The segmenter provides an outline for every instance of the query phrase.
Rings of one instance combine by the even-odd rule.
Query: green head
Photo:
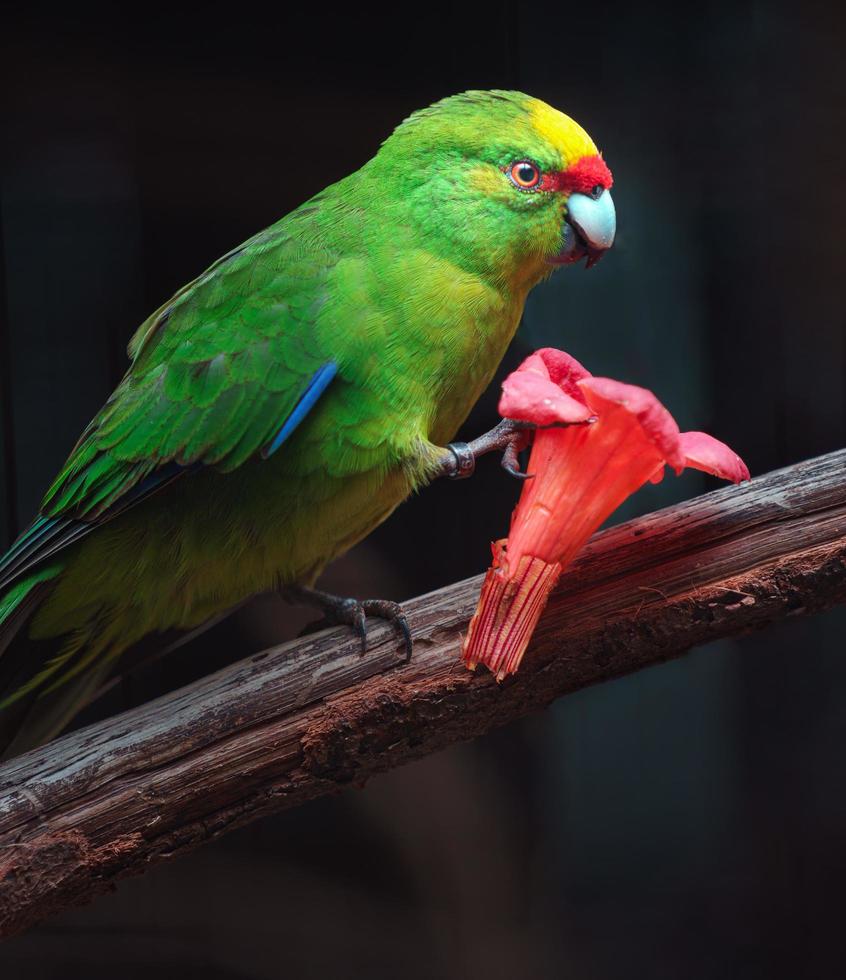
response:
[[[614,243],[615,215],[610,193],[611,175],[591,138],[575,121],[545,103],[515,91],[471,91],[442,100],[409,116],[394,132],[364,170],[382,188],[391,188],[391,197],[402,214],[427,241],[427,245],[460,264],[508,283],[531,285],[556,266],[586,258],[590,266]]]

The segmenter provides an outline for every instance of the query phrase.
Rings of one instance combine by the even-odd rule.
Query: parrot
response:
[[[53,739],[98,692],[129,650],[149,638],[193,635],[257,594],[274,590],[321,609],[330,622],[350,624],[364,639],[367,613],[393,621],[410,651],[409,627],[399,603],[332,596],[314,587],[323,569],[385,520],[403,500],[438,476],[467,477],[481,453],[500,450],[505,468],[519,475],[516,452],[521,434],[506,420],[471,444],[450,442],[489,383],[516,331],[528,292],[562,265],[593,264],[613,245],[616,229],[611,173],[592,139],[578,123],[541,100],[514,90],[471,91],[450,96],[407,116],[360,169],[334,183],[218,260],[159,307],[136,331],[128,344],[129,368],[81,437],[45,495],[36,518],[0,559],[0,749],[6,758]]]

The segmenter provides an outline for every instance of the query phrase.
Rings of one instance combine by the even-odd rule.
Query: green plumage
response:
[[[71,543],[18,572],[0,596],[0,634],[21,627],[13,613],[33,588],[40,598],[14,648],[27,641],[53,641],[46,663],[18,656],[11,670],[0,655],[0,699],[7,710],[28,697],[27,722],[41,739],[52,733],[43,716],[48,702],[54,728],[65,723],[82,689],[56,707],[56,693],[73,678],[101,676],[123,650],[151,632],[195,627],[253,594],[289,583],[311,584],[327,563],[362,538],[418,486],[489,381],[518,325],[526,294],[551,268],[543,261],[559,242],[565,201],[558,195],[522,195],[502,174],[504,164],[524,157],[558,170],[592,143],[569,119],[571,146],[536,125],[537,110],[554,111],[518,93],[467,93],[411,116],[366,165],[219,260],[141,325],[129,347],[131,367],[98,416],[91,422],[45,497],[41,513],[62,523],[36,525],[31,538],[50,532]],[[333,361],[338,373],[304,421],[273,456],[264,452],[321,367]],[[75,540],[65,526],[70,519],[94,525],[78,528]],[[144,494],[145,483],[167,475],[155,492]]]

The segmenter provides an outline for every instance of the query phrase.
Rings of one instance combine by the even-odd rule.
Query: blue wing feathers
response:
[[[287,417],[276,435],[262,450],[262,457],[268,458],[275,453],[290,436],[312,409],[337,373],[338,368],[336,362],[330,361],[323,365],[312,377],[296,405]]]

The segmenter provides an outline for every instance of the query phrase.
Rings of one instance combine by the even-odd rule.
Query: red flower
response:
[[[562,351],[546,348],[533,354],[505,380],[498,411],[505,417],[549,427],[559,423],[580,423],[536,430],[528,468],[534,479],[527,480],[512,519],[508,540],[493,543],[494,562],[486,577],[464,646],[464,660],[471,669],[483,662],[500,678],[517,670],[535,626],[564,566],[570,563],[594,531],[628,497],[648,481],[659,482],[668,464],[678,474],[688,465],[736,483],[750,478],[745,464],[728,446],[702,432],[680,433],[675,420],[650,391],[609,379],[593,377],[580,363]]]

